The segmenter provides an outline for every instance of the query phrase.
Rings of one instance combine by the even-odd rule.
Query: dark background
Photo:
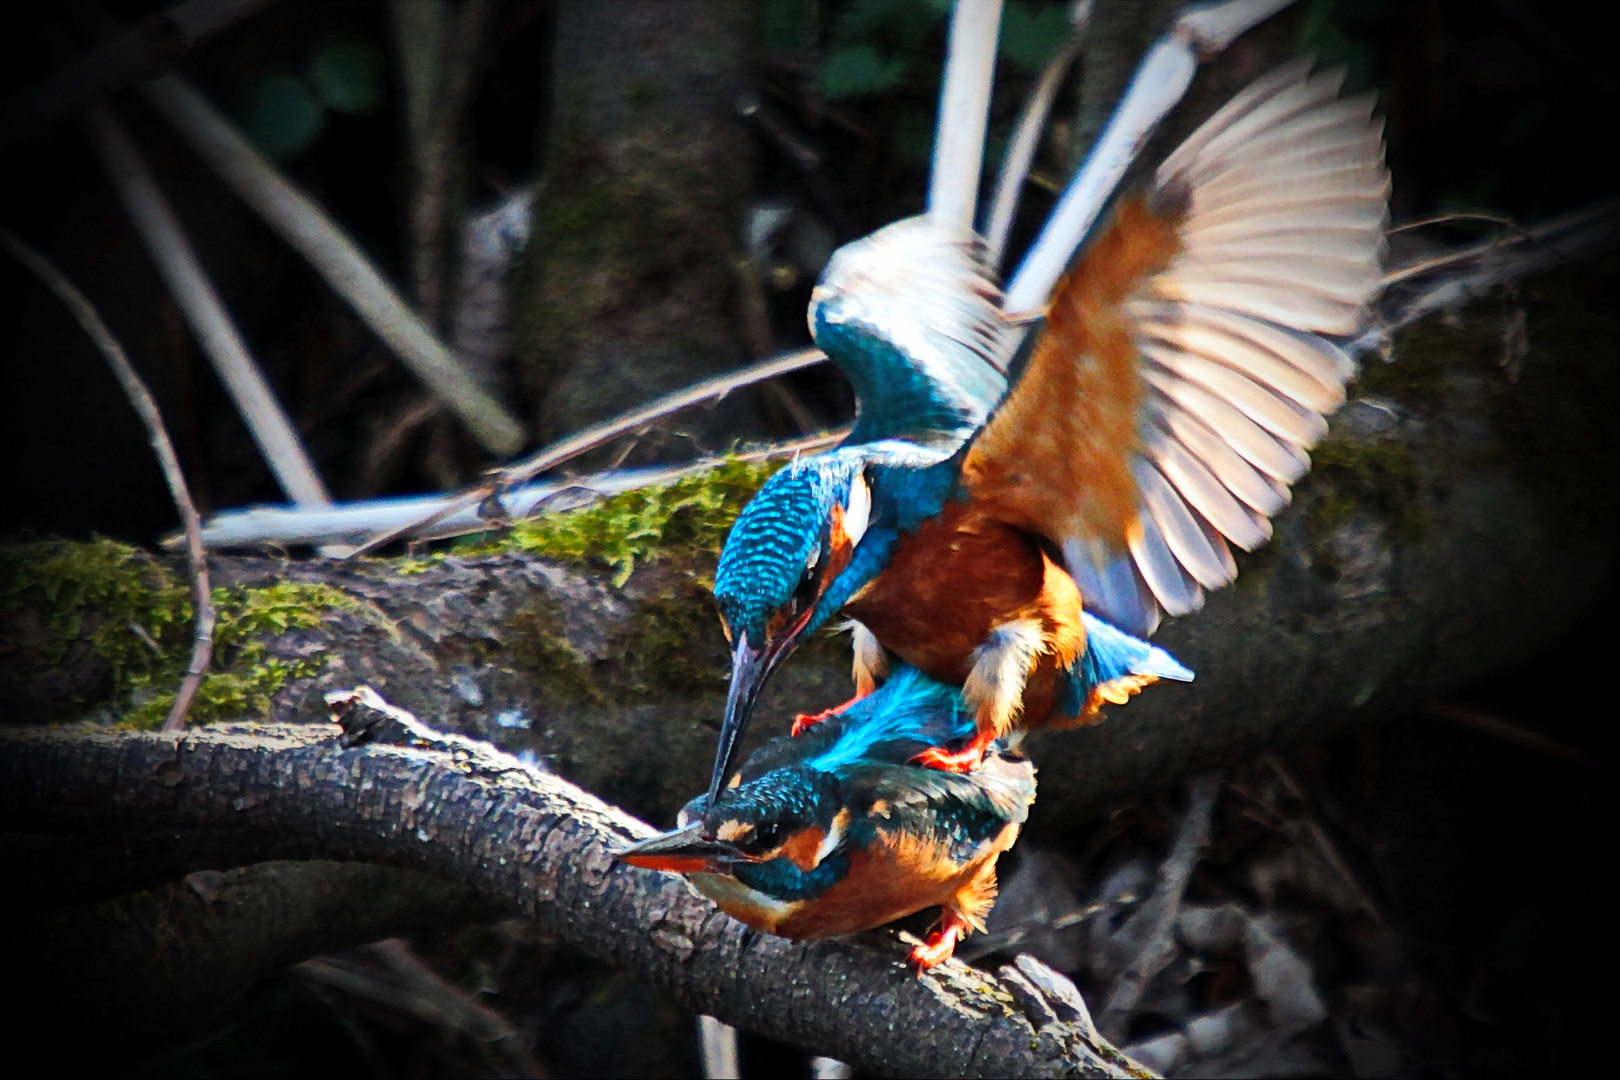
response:
[[[1525,725],[1608,765],[1576,765],[1428,716],[1399,717],[1333,744],[1289,750],[1388,905],[1425,989],[1413,1026],[1430,1037],[1418,1070],[1469,1075],[1597,1065],[1613,995],[1608,875],[1614,752],[1610,697],[1612,584],[1595,582],[1590,617],[1558,648],[1463,694],[1454,702]],[[1308,48],[1351,69],[1351,85],[1376,89],[1387,121],[1395,222],[1472,209],[1531,223],[1613,191],[1613,19],[1584,4],[1449,1],[1301,3],[1270,26],[1266,47]],[[425,423],[380,467],[373,452],[381,435],[419,393],[412,379],[285,246],[266,229],[129,93],[115,104],[181,216],[208,269],[338,498],[434,490],[469,479],[491,463],[453,424]],[[737,93],[753,89],[822,155],[817,170],[795,168],[780,144],[733,118],[750,163],[737,223],[764,199],[783,200],[801,226],[838,244],[920,209],[943,24],[930,4],[758,3]],[[211,98],[244,121],[399,283],[409,280],[404,224],[410,179],[386,5],[286,1],[209,41],[179,65]],[[279,498],[272,480],[161,285],[73,122],[0,152],[0,220],[49,255],[97,304],[157,394],[204,512]],[[5,352],[0,457],[6,464],[3,535],[108,536],[146,546],[174,527],[174,513],[135,418],[101,361],[55,301],[10,261],[0,263],[0,318]],[[498,3],[462,134],[460,205],[479,210],[547,170],[556,12],[548,4]],[[659,1044],[659,1068],[695,1068],[690,1029],[625,981],[560,955],[534,977],[548,1027],[536,1056],[559,1074],[628,1075],[652,1066],[625,1047],[628,1036]],[[302,1075],[373,1070],[334,1022],[287,981],[272,979],[239,1003],[204,1047],[150,1068],[204,1075]],[[815,370],[787,380],[798,413],[760,393],[727,418],[636,449],[630,461],[686,456],[739,438],[784,437],[848,418],[849,394],[832,372]],[[376,104],[350,112],[325,108],[316,133],[292,139],[276,116],[250,123],[267,80],[305,73],[312,58],[338,43],[376,61]],[[48,5],[20,15],[0,41],[0,95],[45,76],[62,48],[86,39],[67,9]],[[805,344],[803,310],[817,267],[786,241],[760,255],[772,349]],[[992,135],[1004,133],[1049,46],[1052,4],[1022,3],[1028,33],[1005,48]],[[521,343],[503,367],[505,397],[537,433],[560,423]],[[1087,138],[1072,79],[1039,169],[1059,176]],[[1096,851],[1101,818],[1036,838],[1058,852]],[[1487,234],[1489,225],[1456,221],[1409,242],[1437,246]],[[749,1042],[747,1071],[803,1067],[787,1051]],[[1140,837],[1162,837],[1171,804],[1143,797]],[[1051,198],[1031,189],[1014,243],[1030,236]],[[119,1],[108,7],[128,22],[160,6]],[[586,401],[577,420],[610,408]],[[1146,24],[1163,6],[1140,4]]]

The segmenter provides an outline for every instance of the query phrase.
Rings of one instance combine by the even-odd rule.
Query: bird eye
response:
[[[794,600],[801,605],[807,600],[813,600],[818,593],[819,577],[818,570],[819,558],[815,558],[807,565],[794,593]]]
[[[755,840],[759,851],[769,850],[777,846],[780,840],[781,828],[778,823],[767,823],[758,827],[755,833]]]

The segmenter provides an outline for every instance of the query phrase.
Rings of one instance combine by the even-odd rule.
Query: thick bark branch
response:
[[[315,955],[394,935],[428,931],[494,916],[464,888],[428,875],[377,865],[323,861],[272,861],[225,871],[204,870],[142,892],[64,906],[35,907],[43,891],[62,897],[62,890],[47,883],[64,873],[83,886],[100,867],[83,860],[90,853],[72,837],[6,837],[4,857],[30,853],[35,858],[6,865],[24,894],[5,897],[13,939],[6,958],[15,984],[32,988],[7,1010],[6,1025],[54,1051],[74,1071],[125,1072],[133,1064],[193,1036],[257,979]],[[194,843],[180,849],[189,859],[162,858],[157,865],[233,866],[240,842],[213,845],[223,860],[197,858],[202,852]],[[116,878],[98,882],[102,891],[121,882]]]
[[[0,819],[9,833],[115,836],[121,833],[208,832],[235,850],[235,864],[256,863],[268,854],[382,864],[460,883],[480,899],[535,920],[544,932],[664,989],[693,1010],[887,1074],[979,1076],[1127,1076],[1116,1054],[1052,1008],[1026,1007],[993,977],[954,963],[918,980],[908,973],[902,948],[886,932],[827,942],[795,943],[754,933],[720,913],[680,880],[616,865],[611,851],[653,830],[553,775],[534,770],[498,751],[469,744],[448,752],[410,747],[342,747],[332,726],[220,726],[182,735],[31,730],[0,733]]]

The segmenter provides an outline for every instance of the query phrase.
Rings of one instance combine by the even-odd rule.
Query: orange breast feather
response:
[[[849,875],[815,900],[806,903],[776,927],[775,934],[794,939],[817,938],[842,935],[876,927],[921,910],[950,902],[979,878],[986,862],[994,862],[1016,839],[1020,827],[1009,823],[994,842],[981,848],[976,857],[964,864],[951,861],[945,847],[895,831],[879,830],[877,839],[865,850],[853,852]],[[993,886],[985,897],[975,896],[986,911],[994,897]],[[980,884],[975,893],[985,892]]]
[[[964,463],[964,482],[982,512],[1057,541],[1073,535],[1100,538],[1122,550],[1137,513],[1138,493],[1128,468],[1129,455],[1138,445],[1137,423],[1142,391],[1132,325],[1124,304],[1150,277],[1165,268],[1178,249],[1177,218],[1155,214],[1141,196],[1122,202],[1109,228],[1055,288],[1045,327],[1021,378],[975,441]]]
[[[983,644],[990,631],[1015,613],[1033,609],[1045,588],[1044,557],[1035,539],[1020,530],[986,515],[969,502],[951,501],[942,512],[902,540],[890,565],[844,608],[849,615],[864,624],[885,647],[935,679],[962,683],[971,667],[973,651]]]

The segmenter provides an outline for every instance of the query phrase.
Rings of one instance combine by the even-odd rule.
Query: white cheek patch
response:
[[[869,487],[863,475],[858,474],[852,479],[848,501],[844,509],[843,527],[852,548],[858,545],[869,525],[871,510],[871,495]]]
[[[850,819],[850,812],[847,808],[840,811],[833,821],[827,834],[817,849],[814,856],[814,865],[818,867],[835,850],[842,839],[847,825]]]

